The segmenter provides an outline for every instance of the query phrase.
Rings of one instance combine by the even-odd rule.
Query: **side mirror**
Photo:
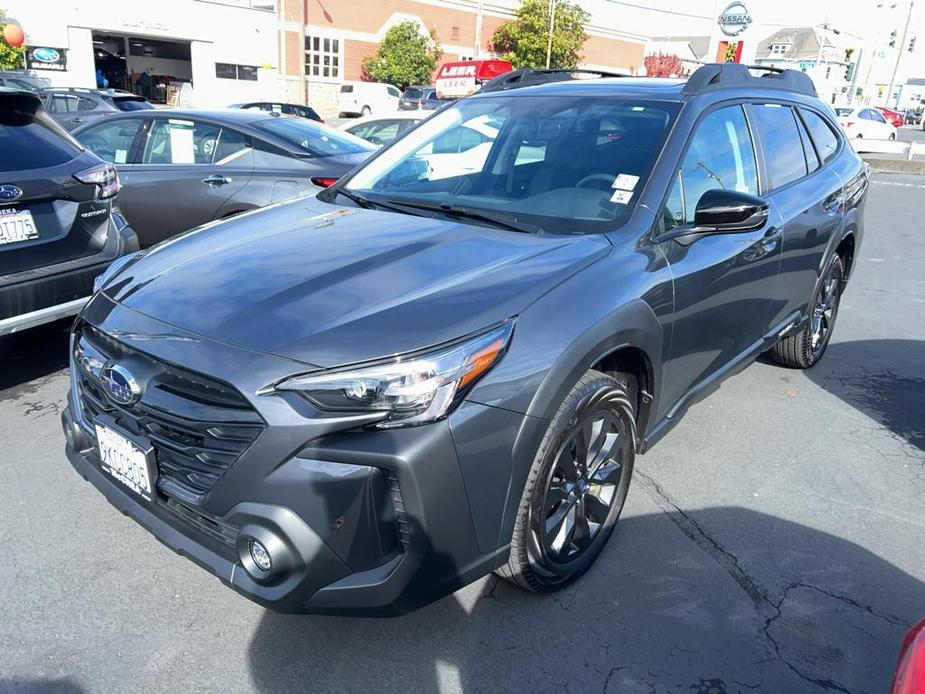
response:
[[[769,214],[769,206],[766,201],[753,195],[732,190],[715,189],[704,192],[696,205],[694,219],[694,231],[734,232],[754,230],[762,227],[767,221]]]

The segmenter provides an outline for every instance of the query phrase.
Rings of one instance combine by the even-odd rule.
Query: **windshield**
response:
[[[834,109],[837,116],[842,117],[850,116],[853,113],[854,109],[852,108],[840,107],[842,108],[836,108]]]
[[[340,132],[305,119],[286,117],[275,117],[256,121],[252,125],[255,129],[265,132],[302,151],[315,157],[324,157],[373,151],[375,147],[369,143],[348,133]]]
[[[681,105],[676,102],[640,101],[606,97],[577,99],[572,96],[531,96],[519,94],[463,100],[438,113],[398,140],[354,174],[345,187],[371,200],[401,204],[402,200],[441,204],[509,215],[552,233],[583,233],[611,229],[627,220]]]

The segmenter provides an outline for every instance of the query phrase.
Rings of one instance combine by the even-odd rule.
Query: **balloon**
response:
[[[22,27],[17,24],[9,23],[5,25],[3,32],[3,37],[8,45],[14,48],[18,48],[24,44],[25,38]]]

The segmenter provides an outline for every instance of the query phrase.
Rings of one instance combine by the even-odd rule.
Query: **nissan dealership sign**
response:
[[[742,2],[737,1],[729,4],[720,14],[717,20],[721,30],[726,36],[733,37],[741,35],[752,24],[753,20],[746,7]]]

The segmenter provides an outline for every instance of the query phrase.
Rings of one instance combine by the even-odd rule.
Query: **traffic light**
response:
[[[910,38],[908,45],[908,52],[912,53],[915,49],[916,41],[917,38],[918,37],[914,36]]]
[[[895,29],[890,32],[888,46],[892,48],[896,47],[897,33]]]
[[[850,63],[845,67],[844,82],[850,82],[853,78],[856,66],[856,63]]]

